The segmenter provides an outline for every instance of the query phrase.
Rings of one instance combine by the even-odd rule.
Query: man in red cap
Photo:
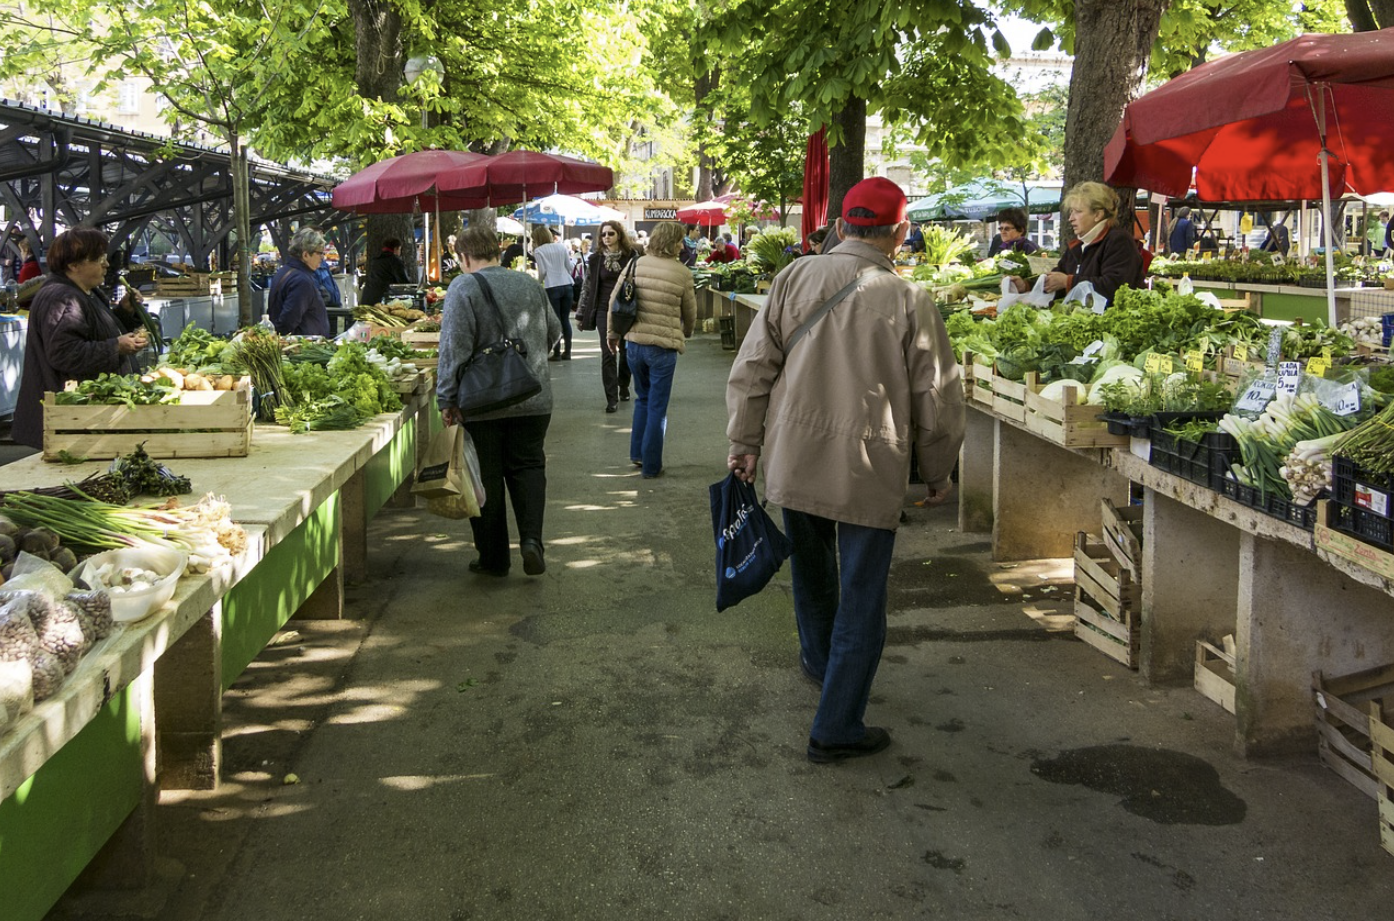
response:
[[[806,749],[809,760],[820,764],[873,754],[889,746],[889,732],[863,722],[886,634],[887,584],[897,528],[907,492],[912,445],[918,450],[919,471],[928,488],[927,505],[945,502],[963,434],[964,414],[960,373],[942,320],[929,292],[894,275],[892,258],[908,234],[905,193],[888,179],[874,178],[857,183],[846,195],[836,230],[842,242],[816,259],[799,259],[777,276],[732,368],[727,388],[729,467],[743,481],[754,483],[758,462],[763,456],[766,498],[784,509],[785,529],[793,543],[792,582],[803,672],[823,690]]]

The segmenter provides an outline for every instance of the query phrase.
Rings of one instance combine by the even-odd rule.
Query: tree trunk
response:
[[[251,271],[249,166],[246,148],[242,145],[239,133],[235,130],[229,132],[231,177],[233,185],[233,216],[237,239],[238,313],[240,327],[250,326],[260,318],[254,316],[250,277]]]
[[[829,150],[829,190],[827,215],[829,222],[842,214],[842,200],[849,189],[864,178],[865,163],[866,99],[853,96],[834,119],[840,130],[840,141]]]
[[[714,161],[704,147],[698,147],[698,182],[695,195],[698,201],[708,201],[715,197],[714,184]],[[695,109],[699,114],[704,112],[704,100],[719,86],[719,70],[712,69],[698,75],[695,81],[694,92]],[[710,122],[710,114],[703,116]]]
[[[396,99],[404,81],[404,57],[401,16],[389,0],[349,0],[348,5],[355,29],[355,80],[359,94],[365,97],[386,100]],[[382,251],[383,240],[393,236],[403,242],[401,256],[411,278],[417,275],[417,262],[413,219],[411,215],[369,215],[365,220],[365,255],[370,260]]]
[[[1373,31],[1394,26],[1394,0],[1345,0],[1345,5],[1352,30],[1356,32]]]
[[[1170,0],[1076,0],[1075,55],[1070,85],[1070,102],[1066,116],[1064,185],[1067,190],[1080,182],[1103,180],[1103,149],[1120,123],[1125,106],[1139,94],[1146,73],[1152,46],[1158,35],[1160,19]],[[1074,237],[1062,208],[1062,248]],[[1124,198],[1124,210],[1131,212],[1131,198]],[[1119,190],[1124,195],[1131,195],[1133,190]]]

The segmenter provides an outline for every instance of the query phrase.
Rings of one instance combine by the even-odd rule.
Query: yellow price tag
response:
[[[1306,368],[1306,372],[1313,376],[1319,377],[1323,376],[1329,367],[1329,362],[1325,359],[1317,357],[1312,357],[1308,362]]]
[[[1148,355],[1145,361],[1145,371],[1149,373],[1171,373],[1173,369],[1173,362],[1170,356],[1153,353]]]
[[[1332,350],[1330,346],[1323,347],[1321,355],[1322,360],[1329,366],[1332,362]]]
[[[1243,344],[1235,344],[1233,347],[1233,358],[1238,361],[1247,361],[1249,356],[1249,350],[1247,345]]]
[[[1204,353],[1196,351],[1192,351],[1185,354],[1186,367],[1189,371],[1196,372],[1202,372],[1204,369]]]

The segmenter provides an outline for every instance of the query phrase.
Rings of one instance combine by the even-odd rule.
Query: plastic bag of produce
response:
[[[1090,282],[1080,282],[1069,291],[1064,300],[1064,304],[1078,303],[1086,309],[1098,314],[1104,314],[1110,300],[1098,293]]]
[[[26,660],[0,661],[0,731],[33,708],[34,701],[32,665]]]
[[[25,662],[31,667],[33,701],[42,701],[57,691],[65,676],[62,666],[56,657],[40,648],[38,637],[33,624],[29,617],[28,595],[20,595],[0,603],[0,662]]]
[[[1001,285],[1002,295],[997,303],[997,307],[999,316],[1007,307],[1019,302],[1042,308],[1050,307],[1054,300],[1054,294],[1046,292],[1044,287],[1046,275],[1042,274],[1037,277],[1034,287],[1028,293],[1018,293],[1014,286],[1012,277],[1004,277]]]

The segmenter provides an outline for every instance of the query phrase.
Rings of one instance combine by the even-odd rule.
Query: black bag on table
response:
[[[522,340],[509,337],[500,311],[488,282],[478,273],[472,274],[495,315],[500,329],[505,330],[503,338],[480,347],[458,371],[456,379],[456,404],[466,417],[495,411],[524,401],[541,392],[542,386],[527,364],[527,346]]]
[[[724,480],[709,487],[716,552],[717,610],[722,611],[761,591],[793,551],[792,542],[781,532],[760,503],[753,486],[742,481],[732,473]]]

